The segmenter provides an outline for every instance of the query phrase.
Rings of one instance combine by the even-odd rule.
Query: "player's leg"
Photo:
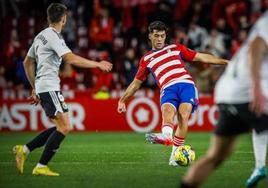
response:
[[[247,187],[255,187],[259,181],[267,176],[266,159],[267,148],[268,138],[268,131],[265,131],[258,133],[254,130],[253,129],[252,137],[254,154],[255,158],[255,168],[253,172],[247,181],[246,184]]]
[[[162,118],[162,126],[161,130],[163,134],[167,135],[168,137],[172,138],[173,134],[174,126],[174,118],[177,110],[173,103],[165,103],[161,106]]]
[[[178,96],[177,98],[178,87],[177,85],[173,85],[167,88],[162,91],[160,101],[162,117],[162,130],[161,128],[162,133],[172,139],[174,127],[175,125],[174,118],[177,112],[178,104]],[[173,144],[171,143],[170,143],[171,145]]]
[[[203,182],[204,182],[207,177],[228,157],[232,152],[235,144],[236,136],[225,137],[221,136],[213,136],[212,140],[211,141],[211,145],[206,155],[201,158],[195,163],[192,165],[188,171],[183,179],[181,184],[181,188],[182,188],[189,187],[187,188],[197,187]]]
[[[180,89],[179,98],[180,103],[178,109],[178,126],[176,130],[173,143],[174,147],[175,150],[177,146],[184,145],[184,143],[188,130],[188,123],[190,115],[194,112],[198,105],[198,94],[197,90],[193,84],[183,83],[179,85]]]
[[[53,128],[46,129],[46,130],[42,132],[29,142],[27,144],[23,145],[18,145],[14,146],[13,151],[15,155],[16,162],[16,166],[19,172],[19,173],[23,173],[24,169],[24,164],[28,154],[35,149],[44,146],[48,138],[56,129],[56,127],[51,127]]]
[[[64,112],[65,113],[58,112],[56,116],[52,118],[50,118],[55,124],[57,128],[57,130],[52,133],[49,137],[46,143],[45,147],[38,164],[37,165],[34,169],[33,172],[34,175],[44,175],[53,176],[57,176],[60,174],[51,171],[47,166],[48,163],[59,149],[61,143],[67,134],[71,131],[72,127],[69,120],[68,113]]]
[[[64,139],[66,134],[71,130],[71,126],[70,121],[68,115],[68,110],[67,106],[64,101],[64,97],[62,95],[60,91],[49,91],[51,92],[40,93],[38,94],[41,101],[41,104],[46,114],[50,119],[56,126],[56,130],[55,131],[51,133],[46,142],[45,147],[38,164],[37,165],[33,170],[33,174],[38,175],[57,176],[60,174],[50,171],[47,165],[48,163],[54,155],[63,139]]]
[[[27,153],[28,153],[38,147],[40,147],[44,145],[49,137],[56,129],[56,127],[51,128],[44,131],[24,146],[20,145],[14,146],[13,150],[16,156],[16,165],[20,173],[23,173],[24,165],[25,159],[26,161]],[[49,92],[39,93],[38,96],[40,100],[40,103],[48,117],[53,117],[59,110],[59,112],[68,111],[66,104],[64,103],[64,99],[60,92],[56,91],[51,91],[53,92]]]
[[[146,134],[146,140],[151,143],[154,143],[168,145],[173,145],[172,140],[174,125],[174,117],[176,113],[178,105],[178,101],[176,101],[177,97],[177,87],[176,85],[172,85],[162,90],[160,100],[161,109],[162,117],[162,126],[161,133],[152,133]]]
[[[185,83],[181,83],[177,85],[179,86],[178,92],[178,96],[180,103],[178,106],[178,126],[175,133],[173,140],[173,145],[169,164],[175,166],[179,165],[175,162],[174,157],[174,153],[178,146],[184,145],[184,144],[188,129],[188,123],[190,115],[194,112],[198,105],[198,94],[197,90],[193,84]]]
[[[172,140],[174,124],[174,117],[176,113],[176,110],[172,103],[166,103],[161,106],[162,118],[162,126],[161,133],[152,133],[146,134],[146,140],[150,142],[151,143],[156,144],[171,145],[173,144]]]
[[[176,149],[180,146],[184,145],[184,144],[188,129],[188,121],[192,111],[192,104],[188,103],[182,103],[179,105],[178,114],[178,124],[173,140],[173,144],[172,151],[170,157],[169,164],[173,166],[177,166],[178,164],[175,162],[174,157],[174,153]]]

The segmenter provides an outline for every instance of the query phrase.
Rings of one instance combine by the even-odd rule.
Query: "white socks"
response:
[[[168,136],[168,137],[172,138],[173,132],[173,128],[169,126],[165,126],[165,124],[162,128],[162,132],[163,134]]]
[[[27,156],[30,152],[30,151],[26,145],[24,145],[23,148],[23,152],[27,154]]]
[[[253,145],[255,160],[255,168],[260,168],[264,166],[266,166],[266,154],[267,150],[268,136],[268,131],[260,132],[262,133],[257,134],[255,130],[254,129],[252,135]]]
[[[39,163],[35,166],[38,168],[46,167],[48,165],[44,165],[40,163]]]

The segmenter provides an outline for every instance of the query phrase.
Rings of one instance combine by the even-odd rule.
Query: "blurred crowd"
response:
[[[150,22],[156,20],[164,21],[169,27],[167,43],[181,43],[194,50],[212,54],[219,57],[230,59],[244,41],[251,26],[267,7],[264,0],[138,0],[61,0],[57,1],[47,0],[0,0],[0,7],[1,27],[0,44],[0,89],[10,88],[17,89],[26,89],[30,88],[23,69],[23,60],[35,35],[47,26],[46,17],[46,8],[52,2],[59,2],[64,4],[69,8],[67,24],[62,32],[67,44],[73,52],[85,57],[96,60],[105,59],[111,61],[114,66],[113,72],[105,74],[96,69],[84,70],[73,67],[63,62],[60,72],[61,82],[63,89],[76,89],[83,90],[90,89],[96,93],[105,94],[114,89],[122,89],[127,87],[134,77],[138,67],[140,57],[150,49],[147,28]],[[223,66],[212,66],[186,63],[189,70],[195,81],[200,93],[211,94],[215,83],[224,68]],[[156,88],[153,78],[149,77],[143,87]]]

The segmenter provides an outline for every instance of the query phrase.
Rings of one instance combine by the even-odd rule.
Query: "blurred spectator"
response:
[[[16,57],[18,56],[21,45],[19,40],[17,31],[12,29],[10,39],[4,48],[4,63],[6,71],[6,75],[5,75],[8,82],[11,82],[13,82],[12,81],[14,77],[14,73],[16,69],[16,65],[14,61],[15,61]],[[9,83],[11,84],[13,83]]]
[[[110,46],[112,42],[113,38],[113,28],[114,22],[113,18],[109,15],[109,10],[106,8],[101,8],[100,10],[92,20],[90,25],[88,29],[89,30],[89,34],[90,42],[92,42],[96,45],[105,45],[105,47]]]
[[[2,65],[0,65],[0,89],[8,88],[7,87],[7,83],[5,77],[5,67]]]
[[[132,48],[130,48],[126,50],[125,58],[123,62],[124,67],[124,71],[125,79],[124,87],[128,86],[132,81],[135,76],[135,75],[137,71],[138,63],[137,59],[135,59],[136,55],[134,49]]]
[[[104,73],[85,70],[74,69],[69,65],[64,66],[60,73],[63,78],[63,84],[66,88],[77,89],[93,89],[95,93],[100,91],[100,96],[114,88],[119,89],[127,85],[134,75],[138,64],[137,60],[149,49],[147,37],[148,34],[146,29],[149,22],[157,19],[166,22],[173,37],[167,40],[170,41],[184,44],[184,45],[195,50],[208,52],[218,56],[229,58],[240,46],[244,42],[248,29],[267,7],[266,0],[219,0],[215,1],[201,0],[196,1],[190,0],[147,0],[137,1],[115,0],[111,1],[103,0],[95,0],[91,1],[83,0],[76,1],[68,0],[59,0],[59,2],[65,3],[69,9],[67,22],[62,34],[70,47],[79,54],[97,59],[102,55],[106,53],[108,58],[114,63],[113,73],[108,74],[99,80],[99,75]],[[23,54],[32,41],[32,36],[36,35],[44,25],[46,20],[46,16],[42,10],[46,8],[51,1],[41,0],[37,2],[33,0],[5,1],[0,2],[2,20],[1,18],[0,26],[5,34],[0,36],[1,48],[0,87],[27,87],[22,69]],[[205,93],[212,92],[217,75],[221,73],[220,69],[212,67],[195,67],[190,69],[198,80],[198,87],[201,87],[200,91]],[[144,86],[153,88],[155,84],[153,80],[150,76]]]
[[[185,20],[186,14],[187,14],[191,4],[191,0],[180,0],[176,1],[176,3],[174,12],[174,16],[176,21],[181,22]]]
[[[73,17],[73,12],[70,10],[69,9],[67,16],[68,16],[66,24],[62,32],[63,35],[65,39],[68,46],[72,49],[75,47],[76,31],[76,23]]]
[[[186,32],[185,28],[181,27],[176,27],[174,33],[175,31],[174,41],[175,43],[179,43],[184,45],[187,46],[189,41],[189,39],[186,33]]]
[[[95,93],[93,97],[95,98],[93,99],[104,100],[109,99],[110,98],[110,94],[107,88],[103,87],[96,93]]]
[[[91,72],[93,77],[94,83],[95,81],[93,88],[94,93],[98,93],[100,91],[106,92],[110,92],[110,91],[113,87],[114,86],[113,81],[113,73],[109,72],[110,73],[105,73],[98,69],[91,69]],[[109,55],[108,51],[97,51],[95,55],[97,56],[96,59],[108,60],[109,59]]]
[[[240,17],[243,16],[248,16],[250,7],[250,1],[248,0],[217,0],[219,1],[214,1],[214,3],[212,11],[212,20],[215,26],[217,21],[220,18],[227,20],[227,24],[232,28],[232,32],[233,34],[237,34],[241,26],[240,23]]]
[[[25,73],[23,64],[24,58],[26,55],[26,51],[24,48],[22,51],[21,49],[20,55],[15,62],[16,66],[16,75],[15,73],[16,77],[12,79],[16,80],[15,81],[15,83],[17,86],[20,85],[19,87],[26,88],[24,89],[29,89],[31,88]]]
[[[88,49],[89,45],[87,33],[87,28],[81,18],[77,21],[78,28],[77,26],[77,38],[76,42],[80,51],[86,49]]]
[[[225,46],[227,49],[230,45],[232,36],[232,31],[230,27],[226,24],[226,20],[222,18],[218,18],[220,19],[217,19],[215,28],[216,28],[218,32],[222,35],[224,40]]]
[[[232,56],[240,47],[246,39],[247,37],[247,31],[245,30],[240,30],[238,36],[237,40],[235,37],[233,40],[232,40],[230,53],[231,53]]]
[[[224,57],[226,55],[226,51],[224,42],[224,38],[222,34],[221,34],[215,29],[211,29],[210,34],[204,41],[203,44],[202,51],[204,51],[206,49],[207,52],[214,55],[218,57]]]
[[[67,63],[63,63],[62,66],[60,73],[61,85],[62,86],[64,90],[69,89],[76,89],[78,84],[77,81],[77,73],[72,66],[73,65],[71,65]]]
[[[188,33],[189,39],[189,48],[191,48],[197,51],[201,51],[201,47],[203,46],[203,42],[205,41],[208,36],[207,32],[204,28],[200,26],[196,23],[195,22],[191,22]]]

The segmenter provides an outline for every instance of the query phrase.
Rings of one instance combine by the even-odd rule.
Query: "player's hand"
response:
[[[250,104],[250,110],[254,112],[257,116],[261,116],[264,112],[264,106],[266,102],[266,100],[267,100],[263,94],[261,87],[259,84],[255,84],[257,85],[254,85],[252,92],[253,92],[253,98],[251,103]]]
[[[118,104],[118,108],[117,109],[118,113],[121,113],[126,112],[126,107],[125,103],[123,103],[119,101]]]
[[[30,104],[37,105],[40,101],[40,100],[36,94],[35,90],[33,89],[30,97],[27,98],[32,101],[30,103]]]
[[[99,66],[98,66],[100,70],[104,71],[105,72],[110,72],[111,71],[113,66],[110,62],[106,61],[100,61],[99,64]]]

